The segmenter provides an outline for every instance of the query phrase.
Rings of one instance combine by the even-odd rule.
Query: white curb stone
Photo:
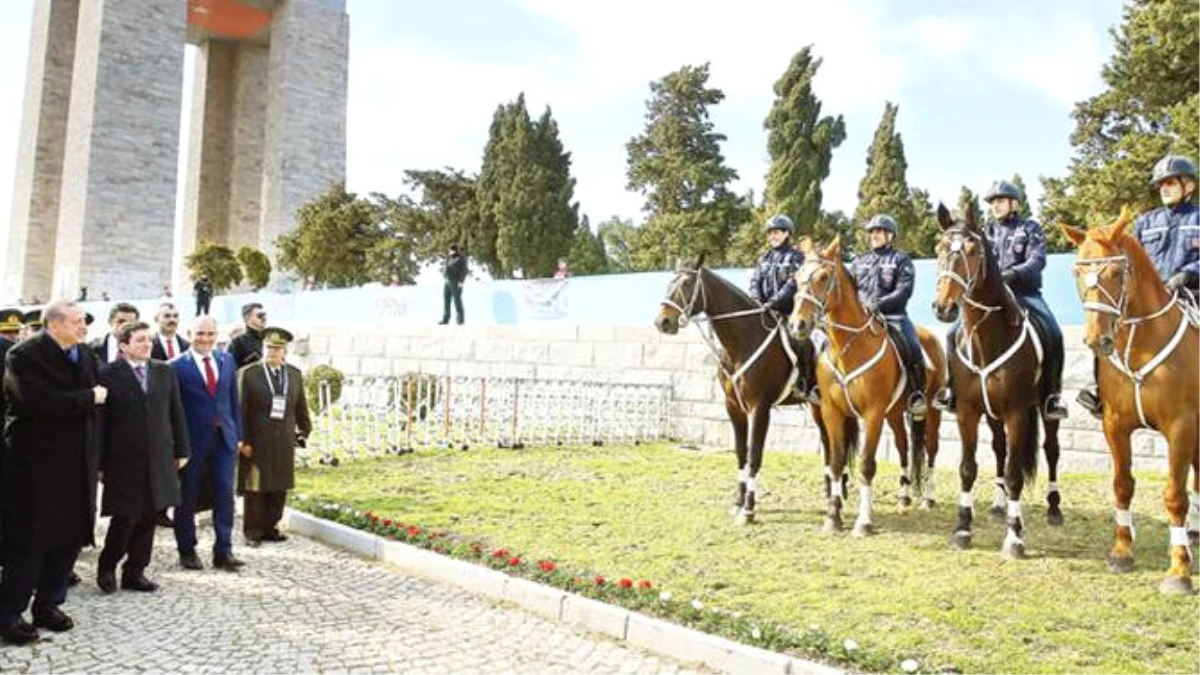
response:
[[[623,608],[574,594],[568,594],[563,605],[563,621],[621,640],[626,640],[628,620],[632,612]]]
[[[508,578],[505,587],[505,595],[506,599],[537,615],[556,621],[561,621],[563,604],[567,594],[563,591],[552,587],[524,579],[516,578]]]

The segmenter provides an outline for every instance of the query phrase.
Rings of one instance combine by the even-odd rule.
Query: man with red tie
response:
[[[155,317],[158,328],[158,334],[154,337],[151,358],[162,361],[170,361],[184,353],[189,349],[190,343],[177,333],[180,317],[179,311],[173,303],[167,302],[160,306]]]
[[[231,538],[234,516],[234,476],[237,454],[243,440],[239,423],[236,369],[232,356],[214,349],[217,336],[217,323],[211,316],[199,316],[193,323],[191,349],[171,363],[178,382],[186,418],[192,455],[182,474],[182,502],[175,510],[174,529],[181,565],[188,570],[204,569],[196,550],[195,514],[203,485],[211,482],[213,519],[215,536],[212,565],[233,572],[245,564],[233,555]]]

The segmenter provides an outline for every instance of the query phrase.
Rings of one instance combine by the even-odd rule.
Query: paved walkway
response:
[[[75,619],[76,629],[62,635],[42,631],[43,640],[24,648],[0,644],[0,673],[96,672],[255,673],[328,672],[376,673],[399,672],[445,673],[464,672],[503,673],[684,673],[678,662],[633,650],[603,637],[580,634],[564,626],[439,585],[405,575],[392,568],[364,560],[299,537],[254,549],[235,544],[235,553],[248,563],[241,573],[218,571],[186,572],[178,567],[171,533],[158,530],[155,555],[147,576],[163,585],[156,594],[121,591],[106,597],[95,587],[96,550],[85,550],[76,570],[85,578],[62,608]],[[200,552],[211,548],[211,528],[201,533]]]

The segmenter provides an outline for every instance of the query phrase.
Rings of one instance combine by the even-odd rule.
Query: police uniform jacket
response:
[[[1018,277],[1008,285],[1016,295],[1039,295],[1041,291],[1043,270],[1046,264],[1046,240],[1044,232],[1040,224],[1033,220],[1011,216],[1001,221],[987,223],[986,234],[997,260],[1001,272],[1014,271]]]
[[[1200,209],[1193,203],[1182,203],[1172,207],[1161,207],[1143,214],[1136,219],[1134,231],[1135,236],[1150,257],[1155,267],[1164,281],[1178,273],[1185,273],[1187,277],[1187,286],[1194,289],[1200,284]]]
[[[794,276],[804,262],[804,257],[802,252],[792,247],[788,240],[779,246],[771,249],[761,256],[754,270],[750,283],[750,296],[761,304],[767,305],[785,315],[790,314],[793,306],[793,299],[797,289]]]
[[[889,246],[870,251],[856,258],[850,265],[850,272],[855,281],[860,302],[874,305],[880,312],[889,317],[899,318],[906,315],[907,303],[912,296],[915,279],[915,266],[907,254]]]

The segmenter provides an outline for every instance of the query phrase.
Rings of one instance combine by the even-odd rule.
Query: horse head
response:
[[[1132,244],[1136,244],[1125,232],[1133,217],[1126,204],[1117,220],[1107,225],[1094,227],[1087,230],[1059,222],[1059,226],[1066,236],[1077,248],[1077,259],[1073,269],[1077,290],[1085,310],[1085,343],[1098,357],[1107,358],[1114,350],[1116,333],[1121,319],[1125,314],[1132,280]]]
[[[808,237],[802,239],[800,244],[805,261],[795,275],[797,287],[793,312],[790,318],[790,326],[794,335],[801,340],[808,338],[820,319],[840,300],[838,266],[841,266],[842,254],[840,235],[819,252]]]
[[[988,264],[986,238],[977,220],[973,209],[967,209],[963,223],[955,222],[950,212],[943,204],[939,203],[937,217],[942,234],[936,248],[938,267],[938,275],[933,308],[936,317],[943,322],[953,322],[958,318],[960,305],[986,276]]]
[[[701,276],[704,272],[704,253],[693,260],[680,259],[676,265],[675,276],[669,284],[666,297],[660,302],[660,309],[654,323],[655,327],[662,333],[672,335],[677,334],[680,328],[691,318],[706,311],[705,300]]]

